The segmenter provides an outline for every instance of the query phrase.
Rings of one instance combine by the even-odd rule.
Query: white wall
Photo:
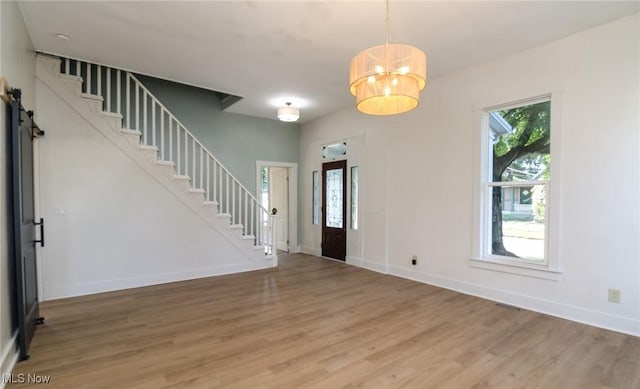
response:
[[[0,76],[5,77],[12,86],[23,90],[23,105],[28,109],[34,109],[35,93],[34,83],[35,75],[35,57],[30,38],[27,32],[17,3],[13,1],[0,1]],[[2,156],[0,160],[0,323],[0,375],[9,372],[16,358],[11,317],[11,308],[13,304],[9,290],[9,273],[8,265],[13,259],[9,252],[9,231],[12,220],[6,209],[9,199],[9,188],[7,183],[10,178],[7,174],[6,155],[8,134],[5,128],[5,104],[0,101],[0,125],[2,129],[0,133],[0,152]],[[5,386],[0,381],[0,387]]]
[[[321,163],[344,159],[344,157],[335,158],[324,160],[321,155],[323,146],[329,143],[339,143],[345,142],[347,146],[347,183],[345,201],[349,203],[351,196],[351,168],[359,165],[361,151],[364,149],[365,137],[364,131],[356,131],[347,135],[337,132],[333,134],[329,142],[321,138],[317,139],[307,138],[307,142],[301,143],[301,154],[306,165],[315,167],[305,172],[301,175],[301,182],[299,186],[303,192],[302,196],[310,196],[304,199],[304,206],[309,208],[301,212],[301,220],[302,226],[298,226],[304,237],[302,241],[302,250],[313,255],[321,255],[320,245],[321,241],[321,225],[312,225],[311,205],[312,171],[317,170],[322,181]],[[362,228],[356,231],[350,229],[350,215],[348,210],[346,223],[348,228],[347,239],[347,263],[361,265],[363,256],[361,241]],[[362,170],[360,168],[360,186],[364,181]],[[319,192],[320,202],[322,196]],[[300,213],[300,205],[298,208]]]
[[[38,79],[36,83],[38,123],[47,133],[39,141],[41,212],[46,221],[46,245],[41,257],[44,300],[181,280],[255,269],[260,267],[200,217],[194,210],[178,199],[53,92],[45,83]]]
[[[640,224],[639,119],[639,16],[635,15],[589,30],[550,44],[432,80],[423,93],[421,104],[415,111],[395,117],[368,117],[349,108],[302,126],[301,151],[303,247],[308,251],[319,250],[319,229],[311,227],[311,171],[320,169],[319,144],[364,133],[364,146],[359,158],[363,180],[361,188],[362,231],[359,240],[363,247],[363,266],[480,296],[579,321],[638,335],[640,331]],[[558,282],[470,267],[468,261],[472,253],[474,162],[474,132],[480,129],[473,112],[485,102],[538,91],[542,88],[563,90],[562,140],[561,147],[563,176],[560,231],[554,232],[559,239],[563,273]],[[621,289],[622,304],[607,303],[607,288]],[[410,261],[413,254],[418,255],[418,266],[411,266]]]

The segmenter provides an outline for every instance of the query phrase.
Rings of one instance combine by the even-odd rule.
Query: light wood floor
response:
[[[364,387],[375,388],[623,388],[640,388],[640,339],[523,310],[500,307],[491,302],[442,289],[301,254],[281,256],[279,268],[42,303],[46,324],[38,329],[32,344],[30,360],[18,364],[13,374],[28,373],[51,376],[51,384],[32,387],[61,388],[316,388]],[[12,388],[24,388],[28,385],[8,385]]]

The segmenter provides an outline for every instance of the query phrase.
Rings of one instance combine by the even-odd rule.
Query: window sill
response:
[[[491,257],[487,258],[471,258],[468,264],[472,267],[520,275],[530,277],[556,281],[560,280],[562,273],[559,269],[554,269],[544,268],[539,266],[516,262],[502,259],[498,257]]]

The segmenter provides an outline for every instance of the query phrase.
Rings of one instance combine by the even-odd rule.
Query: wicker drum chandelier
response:
[[[358,110],[366,114],[377,115],[391,115],[403,113],[416,108],[419,103],[419,95],[426,85],[426,67],[427,61],[425,53],[419,49],[408,45],[389,43],[389,0],[386,0],[386,15],[385,20],[386,44],[369,48],[359,53],[352,59],[350,67],[350,92],[356,99],[356,106]]]

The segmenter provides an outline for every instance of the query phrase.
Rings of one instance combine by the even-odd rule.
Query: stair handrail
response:
[[[188,134],[190,138],[194,140],[198,146],[206,152],[208,156],[214,160],[235,182],[241,188],[246,191],[252,200],[258,204],[260,208],[266,212],[269,212],[247,188],[211,153],[191,132],[190,132],[186,126],[182,124],[178,118],[155,97],[133,74],[129,72],[124,72],[131,78],[152,98],[154,102],[164,109],[164,110],[168,115],[174,121]]]

